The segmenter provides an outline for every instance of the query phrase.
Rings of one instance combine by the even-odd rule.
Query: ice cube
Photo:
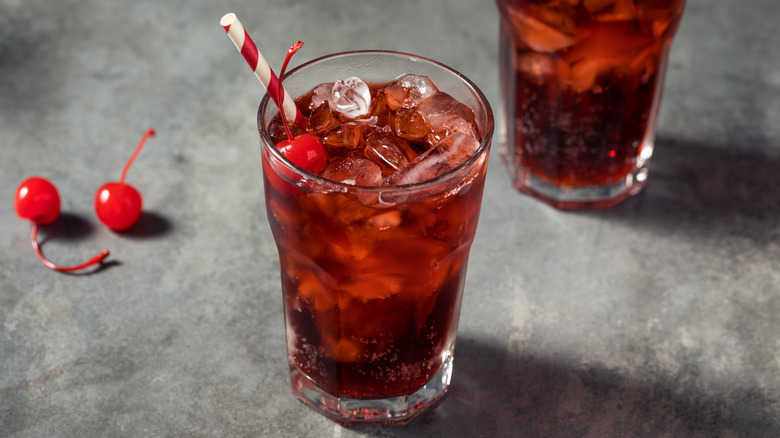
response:
[[[332,351],[332,357],[341,363],[355,362],[361,359],[360,355],[362,350],[360,344],[357,340],[344,337],[340,338]]]
[[[298,198],[303,209],[312,217],[328,217],[332,222],[342,227],[363,221],[375,214],[376,210],[363,205],[350,194],[336,193],[332,191],[328,193],[308,193]],[[334,245],[339,247],[337,236],[330,230],[324,229],[328,227],[312,225],[311,232],[302,235],[308,240],[323,241],[322,235],[333,234],[330,238],[334,242],[326,242],[325,246]],[[321,221],[309,221],[305,224],[313,224]],[[348,244],[340,245],[348,249]]]
[[[370,129],[377,130],[378,118],[376,115],[365,118],[357,119],[352,122],[363,129]]]
[[[432,80],[426,76],[414,74],[404,74],[397,78],[383,89],[387,100],[387,104],[390,109],[395,110],[402,108],[411,108],[417,105],[428,97],[438,92],[438,89]]]
[[[383,89],[379,89],[372,102],[371,115],[377,118],[377,126],[387,127],[390,124],[391,112],[388,106],[387,99],[387,92]]]
[[[538,86],[544,85],[550,81],[557,81],[557,88],[568,85],[570,73],[570,65],[555,55],[532,52],[528,51],[517,57],[516,62],[516,67],[519,72],[523,74],[525,80]]]
[[[571,64],[570,76],[572,89],[576,92],[587,90],[593,86],[598,77],[609,73],[617,68],[627,66],[641,53],[649,46],[653,44],[652,37],[635,33],[627,33],[625,24],[617,22],[613,23],[603,23],[593,28],[588,36],[562,56],[565,61]]]
[[[385,182],[391,185],[400,185],[421,182],[437,177],[453,169],[462,163],[478,149],[480,143],[474,136],[460,132],[454,132],[406,166],[387,178]]]
[[[543,23],[555,29],[568,35],[575,35],[577,28],[574,18],[575,11],[573,7],[565,2],[556,2],[558,3],[538,4],[529,3],[524,6],[529,14],[535,19],[539,20]]]
[[[281,244],[288,248],[295,248],[297,236],[291,239],[295,234],[291,230],[297,230],[302,224],[302,220],[299,214],[285,202],[280,201],[273,197],[269,197],[268,208],[269,218],[274,226],[282,229],[283,231],[279,236]]]
[[[324,102],[328,102],[331,110],[339,114],[344,118],[349,120],[368,115],[371,104],[371,96],[369,88],[367,84],[359,78],[355,77],[350,77],[331,83],[324,83],[314,88],[312,98],[309,107],[310,111],[320,107]]]
[[[440,140],[456,132],[464,133],[475,138],[479,138],[475,117],[471,109],[448,94],[443,92],[439,92],[422,101],[417,108],[417,110],[424,120],[432,134],[433,140],[429,143],[434,144]]]
[[[576,41],[575,36],[558,29],[531,15],[527,11],[511,8],[507,8],[507,16],[521,41],[534,51],[545,52],[554,52],[572,46]]]
[[[322,138],[322,142],[326,147],[331,148],[354,149],[362,146],[363,140],[362,131],[359,125],[355,123],[345,123],[327,132]]]
[[[601,10],[597,15],[597,19],[602,22],[617,21],[630,21],[635,19],[637,15],[637,11],[633,0],[612,0],[610,3],[612,7]]]
[[[566,51],[561,57],[573,67],[576,62],[586,59],[599,58],[612,58],[617,62],[628,63],[640,52],[653,43],[652,37],[634,32],[628,32],[625,23],[614,22],[616,23],[605,23],[592,27],[589,31],[577,45]]]
[[[453,275],[456,279],[460,274],[454,274],[463,269],[463,253],[468,253],[470,245],[463,245],[456,250],[453,251],[445,258],[435,263],[433,267],[426,272],[425,280],[418,284],[423,289],[417,294],[415,314],[415,326],[418,334],[424,331],[429,317],[435,306],[439,293],[442,289],[449,275]],[[432,255],[433,260],[436,260],[442,253]]]
[[[365,156],[382,167],[385,174],[388,175],[407,165],[410,161],[405,152],[407,150],[411,150],[411,146],[402,139],[379,133],[374,133],[368,137],[364,151]]]
[[[400,108],[395,112],[393,119],[393,131],[401,138],[412,141],[424,142],[426,137],[429,133],[429,129],[428,125],[423,117],[417,109],[412,109]]]
[[[308,127],[310,132],[319,134],[327,131],[335,127],[340,123],[335,114],[330,108],[329,104],[326,102],[322,102],[311,114],[308,120]]]
[[[571,69],[570,82],[572,90],[577,93],[587,91],[594,85],[599,75],[604,75],[619,65],[614,59],[607,57],[597,57],[585,59],[575,64]]]
[[[659,48],[654,46],[650,46],[633,59],[627,68],[627,70],[631,78],[639,83],[645,84],[658,69],[659,60],[657,55]]]
[[[330,102],[333,98],[333,89],[334,83],[330,82],[328,83],[323,83],[314,88],[311,101],[309,105],[309,109],[313,111],[321,106],[324,102]]]
[[[517,70],[523,73],[526,78],[536,85],[541,85],[545,83],[546,78],[554,73],[554,61],[551,55],[532,52],[526,52],[518,57],[516,61]]]
[[[333,100],[329,101],[332,110],[341,114],[348,119],[354,119],[368,114],[371,104],[371,96],[369,88],[367,84],[359,78],[355,77],[350,77],[345,79],[339,80],[334,83],[332,91]]]
[[[396,210],[392,210],[387,212],[379,214],[373,217],[369,221],[369,225],[376,228],[380,231],[384,232],[394,227],[397,227],[402,221],[401,214]]]
[[[329,275],[313,263],[305,263],[289,271],[295,272],[298,288],[298,293],[299,297],[313,303],[316,310],[320,313],[325,313],[331,310],[339,303],[332,291],[334,286],[331,279],[330,284],[326,286],[326,279],[330,279]]]
[[[637,9],[634,0],[617,0],[614,11],[615,14],[624,17],[621,19],[627,20],[631,20],[637,17]]]
[[[284,125],[279,118],[277,118],[272,120],[270,124],[268,133],[272,140],[276,143],[288,139],[286,130]],[[302,129],[296,125],[288,123],[288,126],[293,136],[298,136],[304,133]]]
[[[358,277],[351,277],[341,281],[339,284],[343,290],[351,296],[364,302],[374,299],[384,299],[400,293],[403,289],[403,276],[396,274],[365,274]]]
[[[674,8],[662,4],[656,7],[649,5],[640,8],[638,12],[639,20],[642,31],[646,33],[651,32],[656,37],[660,37],[670,30],[674,31],[678,22],[681,5]],[[671,26],[674,22],[675,26]]]
[[[379,186],[382,182],[382,175],[381,168],[375,163],[366,159],[349,156],[329,164],[324,171],[322,177],[347,184],[366,186]]]

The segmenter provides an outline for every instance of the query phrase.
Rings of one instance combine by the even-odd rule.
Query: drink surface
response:
[[[508,119],[509,140],[502,158],[520,181],[527,171],[552,184],[568,186],[609,185],[621,180],[639,165],[644,147],[652,148],[652,133],[662,87],[667,53],[681,16],[685,0],[497,0],[502,17],[501,60],[502,87],[507,92],[505,107]]]
[[[384,193],[343,186],[338,190],[320,190],[314,185],[285,186],[270,180],[282,173],[264,172],[268,218],[278,246],[282,276],[289,361],[324,390],[336,396],[369,399],[411,394],[425,384],[442,366],[442,358],[454,344],[469,250],[476,231],[486,167],[486,153],[477,165],[469,167],[448,182],[436,182],[417,190],[401,190]],[[451,171],[477,150],[482,141],[471,109],[441,92],[426,77],[404,76],[391,83],[350,86],[355,93],[338,112],[332,109],[339,94],[329,91],[340,84],[322,84],[296,101],[309,122],[306,131],[321,139],[328,153],[328,164],[322,175],[334,181],[373,187],[414,183]],[[287,137],[277,117],[267,130],[275,143]]]
[[[297,100],[298,105],[309,119],[305,132],[319,137],[327,151],[328,165],[321,176],[334,181],[363,186],[385,186],[415,183],[437,177],[455,168],[477,151],[482,139],[472,109],[438,89],[431,79],[425,76],[406,74],[386,84],[367,84],[357,78],[349,78],[332,83],[321,84]],[[278,117],[271,122],[269,133],[274,143],[286,140],[286,133]],[[305,131],[297,127],[293,133],[297,135]]]

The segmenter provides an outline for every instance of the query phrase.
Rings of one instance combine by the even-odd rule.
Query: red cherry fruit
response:
[[[323,146],[318,138],[310,134],[303,134],[291,140],[284,140],[276,145],[277,148],[285,157],[298,166],[312,173],[319,174],[324,170],[327,164],[327,155]]]
[[[24,180],[17,189],[14,204],[15,210],[18,216],[42,225],[51,223],[59,217],[60,211],[60,198],[57,189],[51,182],[44,178],[35,176]]]
[[[31,233],[31,243],[36,254],[42,263],[49,268],[61,272],[70,272],[80,270],[101,263],[109,254],[108,250],[103,250],[86,262],[75,266],[60,266],[47,259],[43,254],[37,241],[37,234],[39,225],[49,224],[57,219],[60,214],[60,198],[56,187],[47,179],[39,177],[30,177],[22,182],[17,189],[14,202],[16,213],[22,218],[33,222]]]
[[[155,134],[154,129],[148,129],[142,138],[133,154],[124,167],[120,181],[104,183],[95,194],[94,205],[97,216],[102,223],[111,229],[119,232],[127,230],[137,222],[142,212],[142,198],[138,190],[124,182],[129,168],[142,149],[147,139]]]
[[[142,211],[142,198],[138,190],[128,184],[120,182],[109,182],[102,185],[98,190],[95,197],[95,210],[100,221],[114,231],[122,231],[126,230],[136,223],[140,216]]]
[[[282,86],[285,71],[292,55],[302,47],[303,42],[297,41],[288,51],[279,76],[278,98],[277,100],[283,125],[289,138],[275,145],[278,150],[292,163],[309,172],[319,174],[324,170],[327,164],[327,152],[318,138],[310,134],[304,134],[294,137],[291,131],[283,108],[284,90]],[[298,177],[280,166],[273,168],[264,158],[264,167],[268,179],[273,187],[283,195],[300,194],[300,190],[292,186],[281,178],[276,172],[281,173],[293,180]]]
[[[277,149],[289,160],[298,166],[312,173],[319,174],[324,170],[327,164],[326,155],[324,148],[318,139],[314,136],[310,134],[302,134],[294,139],[292,143],[290,140],[284,140],[276,145]],[[300,178],[292,171],[280,164],[271,166],[264,155],[263,162],[265,172],[270,183],[278,192],[286,196],[293,195],[297,196],[304,193],[288,181],[294,181]],[[288,179],[283,179],[281,175]]]
[[[286,168],[283,164],[279,163],[280,160],[273,158],[267,158],[264,151],[263,156],[263,165],[264,173],[270,184],[277,192],[284,196],[298,196],[304,193],[293,184],[284,179],[281,175],[286,176],[290,181],[294,181],[298,178],[294,172]],[[272,166],[269,162],[269,160],[273,160],[276,164]]]

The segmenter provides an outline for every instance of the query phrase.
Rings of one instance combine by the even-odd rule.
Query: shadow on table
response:
[[[93,234],[96,228],[96,225],[78,215],[66,212],[62,212],[57,220],[40,228],[40,233],[43,239],[38,242],[42,245],[48,240],[66,241],[81,240]],[[155,212],[149,211],[143,211],[138,220],[133,226],[121,233],[124,237],[141,239],[142,238],[161,237],[170,232],[173,227],[172,223],[165,217]],[[98,223],[101,227],[104,225]]]
[[[77,215],[65,212],[63,212],[53,223],[41,226],[39,232],[38,243],[44,256],[50,243],[57,246],[57,242],[62,243],[84,239],[94,233],[96,227],[88,221]],[[71,272],[63,272],[63,274],[74,276],[85,276],[94,274],[120,264],[120,263],[114,260],[109,259],[98,264],[85,269]]]
[[[632,226],[647,227],[655,231],[666,233],[676,229],[682,230],[688,237],[707,236],[720,233],[736,234],[763,242],[773,233],[777,233],[778,218],[780,214],[780,147],[767,144],[753,144],[750,148],[713,146],[705,144],[687,143],[661,137],[656,143],[648,184],[644,192],[607,211],[581,212],[577,214],[598,215],[606,219],[625,220]]]
[[[762,413],[777,401],[768,398],[757,389],[743,388],[712,396],[713,390],[704,395],[696,378],[696,370],[684,370],[676,376],[662,376],[648,371],[645,379],[635,379],[595,364],[574,366],[562,360],[510,354],[493,342],[465,337],[458,341],[453,382],[449,394],[440,404],[403,427],[352,428],[368,436],[419,437],[549,437],[720,436],[730,430],[737,436],[779,436],[780,426],[776,419],[763,418]]]
[[[52,223],[41,227],[39,232],[40,236],[38,241],[42,251],[45,255],[47,243],[65,242],[84,239],[94,233],[95,225],[77,215],[64,212]],[[139,239],[160,237],[170,232],[172,225],[165,217],[152,212],[144,211],[135,225],[122,233],[126,238]],[[110,258],[90,268],[73,272],[67,272],[67,274],[76,276],[91,275],[120,264],[121,263]]]
[[[173,227],[172,223],[164,216],[152,211],[143,211],[136,224],[135,224],[123,233],[126,237],[138,239],[157,237],[163,236],[169,233]]]
[[[95,225],[78,215],[66,212],[62,212],[54,222],[40,227],[40,232],[39,243],[42,247],[47,241],[70,241],[83,239],[94,233],[95,229]]]

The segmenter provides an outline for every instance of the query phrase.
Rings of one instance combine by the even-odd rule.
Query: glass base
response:
[[[627,198],[637,194],[644,188],[648,174],[649,154],[645,157],[640,157],[640,165],[621,180],[611,185],[593,186],[566,186],[556,185],[541,179],[524,169],[517,169],[515,181],[515,188],[519,191],[535,197],[559,209],[564,210],[610,209]]]
[[[290,373],[293,395],[305,404],[341,425],[363,425],[404,424],[409,422],[424,410],[436,402],[446,393],[451,381],[453,361],[453,349],[449,348],[443,355],[443,363],[440,369],[429,381],[413,394],[382,399],[359,399],[335,396],[325,391],[293,365],[291,365]]]
[[[608,209],[613,207],[627,198],[637,194],[644,188],[648,169],[644,168],[628,174],[624,180],[612,185],[583,187],[573,186],[558,186],[540,179],[532,174],[526,180],[518,182],[516,189],[521,192],[531,195],[561,210]]]
[[[623,178],[613,184],[596,186],[574,186],[556,185],[538,177],[527,169],[517,165],[514,158],[514,152],[507,147],[507,143],[502,144],[502,152],[501,156],[503,164],[513,178],[516,190],[535,197],[561,210],[609,209],[626,199],[639,193],[645,187],[649,171],[649,166],[654,148],[654,138],[651,132],[644,140],[641,150],[636,160],[636,167]]]

